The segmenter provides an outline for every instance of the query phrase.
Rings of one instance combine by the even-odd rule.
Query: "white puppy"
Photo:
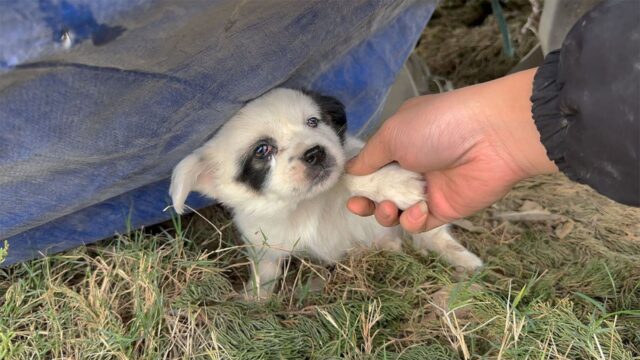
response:
[[[343,104],[331,97],[279,87],[250,102],[225,124],[212,139],[181,161],[173,171],[170,192],[175,210],[179,213],[183,213],[185,200],[190,191],[196,191],[219,201],[233,210],[234,221],[250,248],[253,261],[253,276],[250,289],[258,296],[268,296],[281,272],[281,261],[293,253],[305,253],[326,262],[335,262],[351,249],[361,245],[400,249],[400,228],[387,228],[378,224],[373,217],[363,218],[350,213],[345,206],[348,198],[355,195],[365,196],[375,201],[391,200],[402,210],[424,199],[424,184],[421,176],[391,164],[370,175],[354,176],[344,173],[345,161],[358,153],[364,143],[346,134],[346,117]],[[424,250],[433,250],[454,265],[470,271],[482,266],[481,260],[463,247],[452,237],[445,226],[413,237],[415,246]]]

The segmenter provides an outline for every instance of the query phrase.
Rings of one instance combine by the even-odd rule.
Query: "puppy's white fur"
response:
[[[390,200],[403,209],[424,199],[424,184],[421,176],[391,164],[370,175],[357,177],[343,172],[345,161],[358,153],[364,144],[354,137],[346,136],[343,143],[323,108],[312,96],[299,91],[281,88],[273,90],[249,103],[227,122],[211,140],[181,161],[174,170],[170,190],[175,210],[181,214],[184,209],[184,202],[189,192],[196,191],[213,198],[232,208],[234,221],[250,248],[253,261],[253,277],[249,288],[259,296],[268,296],[281,272],[281,261],[293,253],[305,253],[328,263],[337,261],[351,249],[361,246],[376,246],[400,250],[400,228],[382,228],[373,217],[364,218],[352,214],[345,207],[348,198],[355,195],[365,196],[375,201]],[[460,245],[450,234],[446,226],[413,236],[414,244],[420,249],[435,251],[452,264],[471,271],[483,264],[480,259]],[[257,142],[263,138],[268,138],[275,144],[272,154],[263,161],[268,161],[268,169],[258,190],[238,178]],[[309,164],[304,162],[304,153],[315,146],[321,146],[326,153],[326,164],[321,165],[323,177],[309,175]],[[322,119],[316,127],[309,126],[309,118]]]

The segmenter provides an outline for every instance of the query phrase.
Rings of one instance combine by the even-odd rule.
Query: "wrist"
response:
[[[485,100],[485,123],[494,147],[512,168],[517,181],[538,175],[547,174],[558,171],[557,166],[549,159],[545,148],[541,142],[539,133],[532,116],[532,105],[530,100],[532,91],[535,68],[517,73],[480,85],[484,87],[481,91]]]

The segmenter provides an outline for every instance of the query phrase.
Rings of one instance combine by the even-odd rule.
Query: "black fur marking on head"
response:
[[[345,135],[347,128],[347,119],[344,105],[336,98],[309,91],[303,91],[303,93],[311,97],[318,105],[321,111],[321,121],[332,127],[340,139],[342,143],[344,143]]]
[[[277,150],[275,140],[271,138],[262,138],[253,144],[242,157],[239,164],[240,171],[236,177],[236,180],[247,185],[257,192],[261,191],[263,187],[270,170],[271,156],[273,156]],[[257,158],[255,155],[256,148],[262,144],[267,144],[274,148],[274,153],[272,155],[265,158]]]

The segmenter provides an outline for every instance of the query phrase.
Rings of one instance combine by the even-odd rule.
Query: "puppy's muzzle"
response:
[[[320,166],[324,167],[326,158],[326,152],[324,147],[318,145],[313,147],[309,149],[303,154],[302,159],[308,166]]]
[[[322,146],[316,145],[305,151],[301,157],[301,161],[306,165],[305,174],[313,186],[324,182],[331,175],[336,164],[336,161],[334,157],[327,153],[326,149]]]

